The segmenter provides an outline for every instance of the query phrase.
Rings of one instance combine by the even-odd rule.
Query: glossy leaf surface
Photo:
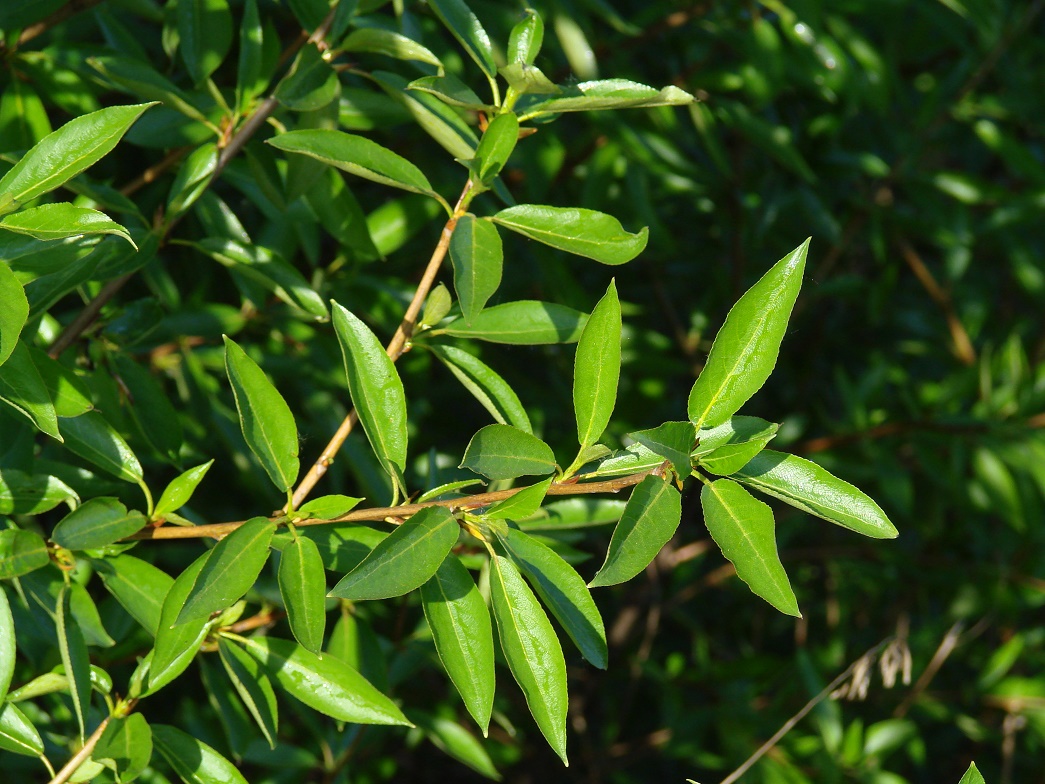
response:
[[[172,578],[155,566],[134,556],[125,553],[93,562],[95,567],[107,589],[133,618],[155,638],[159,628],[164,602],[174,582]]]
[[[432,0],[430,6],[443,23],[466,51],[488,77],[493,78],[496,73],[496,66],[491,42],[489,36],[475,15],[462,0]]]
[[[45,540],[34,532],[20,529],[0,529],[0,579],[9,579],[26,574],[47,565],[50,561]]]
[[[16,643],[14,622],[5,587],[0,586],[0,704],[2,704],[8,693],[13,675],[17,648]]]
[[[179,0],[177,7],[177,25],[179,36],[179,49],[183,60],[194,82],[200,85],[218,68],[229,50],[232,39],[232,19],[227,0]]]
[[[38,514],[50,510],[64,502],[75,503],[80,500],[75,491],[57,477],[45,474],[31,474],[13,469],[0,469],[0,514]]]
[[[18,338],[29,314],[29,305],[21,283],[6,263],[0,263],[0,366],[4,363],[14,350],[17,344]]]
[[[153,519],[161,519],[170,512],[175,512],[187,503],[213,463],[213,459],[183,472],[168,484],[161,495],[153,513]]]
[[[541,205],[526,204],[508,208],[491,217],[495,223],[529,238],[570,253],[590,258],[605,264],[618,265],[632,260],[645,248],[648,238],[648,227],[634,234],[625,231],[617,219],[608,214],[581,208],[564,208]]]
[[[733,416],[721,425],[700,430],[698,434],[700,442],[692,454],[703,468],[716,475],[729,475],[743,467],[776,435],[779,425],[755,417]]]
[[[501,281],[503,262],[503,247],[499,233],[495,226],[488,221],[482,220],[469,213],[459,219],[451,237],[449,250],[454,269],[454,283],[465,322],[470,324],[497,290]]]
[[[281,554],[278,576],[280,593],[286,608],[289,623],[295,639],[308,650],[318,654],[322,649],[326,616],[325,610],[326,582],[323,561],[315,542],[300,535],[284,548]]]
[[[546,480],[522,489],[505,500],[496,503],[488,508],[484,515],[491,519],[504,519],[517,520],[526,518],[534,514],[539,510],[553,480],[551,477]]]
[[[197,558],[173,581],[164,598],[157,626],[155,644],[151,655],[146,694],[155,692],[181,674],[189,665],[202,644],[209,629],[208,620],[202,619],[175,625],[179,615],[200,573],[210,556],[209,551]]]
[[[275,748],[278,726],[278,708],[274,691],[269,678],[261,669],[259,662],[242,648],[223,638],[219,640],[219,652],[222,663],[235,689],[262,732],[271,748]]]
[[[696,432],[691,422],[667,422],[657,427],[647,430],[630,433],[629,437],[656,454],[670,461],[677,472],[683,477],[688,476],[690,463],[690,454],[696,439]]]
[[[461,466],[492,479],[508,479],[526,475],[540,475],[552,473],[556,464],[554,454],[549,446],[531,434],[507,425],[494,424],[483,427],[473,436],[468,445]]]
[[[525,409],[515,392],[499,374],[472,354],[456,347],[447,345],[432,345],[430,349],[498,423],[512,426],[531,434],[532,427]]]
[[[80,550],[98,548],[129,536],[144,527],[146,519],[142,513],[135,510],[128,510],[117,498],[99,497],[87,501],[65,517],[56,525],[51,537],[56,544],[71,550]]]
[[[573,401],[577,424],[578,440],[583,449],[597,442],[607,427],[615,405],[621,365],[621,313],[615,285],[612,281],[586,323],[577,346],[574,369]]]
[[[62,418],[61,427],[65,440],[65,446],[71,451],[111,474],[125,481],[135,483],[140,482],[143,478],[141,465],[134,453],[118,431],[98,412],[89,412],[74,418]]]
[[[65,203],[54,203],[26,209],[0,219],[0,229],[22,234],[45,241],[96,234],[109,234],[121,237],[129,242],[134,244],[126,228],[112,220],[102,212]]]
[[[494,306],[483,310],[469,323],[463,320],[455,321],[443,330],[447,334],[455,337],[472,338],[497,343],[530,345],[577,342],[588,315],[571,308],[556,304],[530,300],[522,300]]]
[[[57,414],[45,384],[38,371],[28,348],[24,342],[18,341],[4,364],[0,368],[0,399],[31,421],[37,429],[58,440],[62,440],[62,436],[59,432]]]
[[[692,95],[674,86],[659,89],[624,79],[606,79],[582,82],[571,87],[564,87],[562,95],[526,107],[526,114],[531,115],[550,113],[577,112],[660,106],[675,106],[693,103],[695,99]]]
[[[0,750],[28,756],[37,757],[44,753],[44,747],[42,739],[38,731],[20,709],[10,702],[0,703]]]
[[[66,672],[75,715],[79,728],[79,736],[82,741],[86,734],[86,724],[90,701],[91,688],[90,661],[88,650],[83,635],[70,610],[70,590],[66,585],[59,595],[56,608],[56,624],[60,657]]]
[[[188,784],[248,784],[235,765],[214,749],[191,735],[175,727],[162,724],[153,724],[151,728],[154,746],[182,780]]]

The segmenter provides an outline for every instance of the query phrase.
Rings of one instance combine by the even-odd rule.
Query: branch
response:
[[[85,760],[89,758],[109,723],[110,717],[107,716],[87,739],[82,747],[61,769],[48,784],[65,784]]]
[[[73,16],[100,4],[103,0],[69,0],[71,1],[50,15],[43,20],[24,29],[18,39],[17,45],[20,46],[37,37],[58,24]]]
[[[462,190],[451,216],[444,226],[439,239],[411,301],[394,335],[386,348],[387,354],[394,363],[406,350],[408,338],[412,335],[417,318],[442,265],[457,221],[464,213],[468,197],[472,190],[472,182],[470,178]],[[353,408],[342,422],[335,433],[295,490],[293,496],[293,508],[299,507],[325,473],[358,420],[357,411]]]
[[[506,499],[527,488],[520,487],[506,490],[471,495],[461,498],[402,505],[393,507],[378,507],[352,511],[333,519],[306,519],[293,522],[296,527],[300,527],[348,522],[381,521],[398,523],[424,509],[432,507],[444,507],[454,511],[466,511],[487,506]],[[548,489],[547,496],[562,496],[613,493],[638,484],[646,477],[661,470],[657,467],[615,479],[582,483],[574,482],[553,483]],[[220,538],[234,531],[247,521],[236,521],[224,523],[184,527],[170,526],[143,529],[125,540],[187,539],[208,537]],[[287,517],[280,515],[271,519],[284,522]]]
[[[976,363],[976,353],[968,334],[957,315],[949,292],[940,286],[920,256],[905,238],[899,241],[902,256],[931,298],[943,311],[951,336],[956,357],[965,365],[970,366]]]

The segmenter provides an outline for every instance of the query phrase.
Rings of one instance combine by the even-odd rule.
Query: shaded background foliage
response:
[[[611,669],[601,673],[570,658],[572,767],[564,771],[508,695],[497,706],[519,720],[515,741],[495,730],[488,748],[507,779],[613,782],[722,778],[861,652],[899,630],[912,648],[915,684],[887,691],[875,680],[865,701],[822,703],[746,779],[767,782],[955,782],[974,757],[990,782],[1044,782],[1045,726],[1041,613],[1045,471],[1043,344],[1045,128],[1042,3],[999,0],[697,3],[579,1],[536,3],[549,28],[541,69],[557,77],[621,76],[656,85],[676,84],[702,99],[691,107],[565,116],[523,140],[502,179],[520,202],[575,204],[612,213],[629,229],[650,225],[649,249],[631,266],[609,270],[531,243],[510,245],[500,297],[551,300],[587,311],[614,275],[625,307],[624,371],[612,438],[682,415],[686,393],[729,306],[774,260],[812,234],[807,280],[775,373],[749,413],[788,413],[774,447],[809,455],[877,498],[902,533],[896,542],[869,542],[781,507],[777,537],[806,618],[796,623],[752,597],[711,544],[691,492],[678,535],[642,579],[597,595],[611,642]],[[161,443],[175,420],[186,435],[177,462],[185,467],[224,453],[191,503],[199,521],[237,519],[281,504],[243,444],[222,365],[221,332],[253,346],[296,414],[310,461],[346,412],[339,349],[330,330],[302,318],[236,269],[226,270],[180,242],[222,230],[221,198],[257,243],[275,249],[385,338],[393,332],[441,226],[428,202],[358,181],[350,183],[378,248],[340,243],[321,227],[316,203],[290,197],[320,186],[306,164],[279,171],[264,129],[103,311],[91,334],[64,355],[72,366],[117,369],[122,356],[152,370],[178,414],[156,408],[137,421],[109,373],[88,375],[96,405],[119,424],[156,478],[175,475]],[[92,70],[89,58],[114,54],[150,63],[206,108],[209,100],[169,51],[171,7],[138,0],[108,0],[14,47],[17,30],[54,9],[14,2],[0,16],[8,33],[0,106],[0,148],[10,160],[74,114],[129,100]],[[449,480],[471,433],[489,419],[429,354],[416,349],[400,361],[411,412],[412,488]],[[162,167],[124,203],[107,193],[111,213],[142,237],[167,199],[184,155],[207,135],[167,107],[145,114],[118,149],[90,172],[90,182],[125,187],[153,165]],[[454,697],[412,633],[417,610],[371,602],[364,614],[371,655],[363,672],[391,683],[408,704],[453,712]],[[459,189],[464,171],[396,105],[358,75],[343,74],[339,124],[370,136],[418,164],[444,196]],[[483,346],[481,356],[514,386],[546,441],[569,444],[571,348]],[[462,771],[416,735],[369,729],[357,741],[348,781],[436,780]],[[421,41],[469,84],[478,76],[423,4],[361,3],[371,20]],[[244,758],[249,780],[300,781],[315,764],[308,712],[287,724],[277,773],[259,773],[278,760],[258,742]],[[228,743],[203,693],[184,688],[151,698],[150,710],[221,749]],[[355,434],[325,479],[324,491],[388,498],[384,479]],[[85,279],[39,326],[41,343],[52,340],[104,283],[139,264],[131,259]],[[282,49],[315,23],[318,3],[260,4]],[[119,645],[99,651],[98,660],[119,674],[142,648],[109,598],[102,614]],[[471,5],[496,40],[504,42],[522,7],[477,1]],[[137,548],[171,574],[182,570],[200,548],[163,542]],[[16,466],[33,447],[2,436],[11,415],[0,413],[0,463]],[[68,480],[90,495],[126,491],[83,471]],[[364,53],[359,67],[422,75],[412,66]],[[214,75],[223,89],[235,86],[236,60],[229,56]],[[58,445],[45,445],[40,460],[64,460]],[[579,535],[568,542],[582,552],[596,551]]]

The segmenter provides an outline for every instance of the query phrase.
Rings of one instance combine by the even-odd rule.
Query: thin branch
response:
[[[392,507],[378,507],[352,511],[333,519],[306,519],[293,522],[296,527],[300,527],[348,522],[381,521],[398,523],[424,509],[432,507],[444,507],[454,511],[466,511],[486,506],[510,498],[526,487],[471,495],[461,498],[410,504]],[[546,495],[557,496],[615,493],[638,484],[646,477],[661,471],[659,467],[614,479],[582,483],[574,482],[552,483]],[[183,539],[210,537],[222,538],[243,525],[245,520],[223,523],[183,527],[167,526],[145,529],[131,536],[128,540]],[[282,521],[286,519],[283,515],[271,519]]]
[[[87,739],[82,747],[61,769],[49,784],[65,784],[85,760],[89,758],[109,723],[110,717],[107,716]]]
[[[99,292],[60,334],[48,350],[48,354],[52,359],[56,359],[79,338],[82,333],[92,325],[102,309],[110,300],[133,276],[132,272],[106,282]]]
[[[929,663],[905,698],[895,710],[893,714],[894,718],[900,718],[904,717],[916,699],[923,693],[944,663],[958,644],[963,626],[963,622],[957,621],[946,633]]]
[[[70,0],[70,2],[60,8],[43,20],[24,29],[18,39],[18,47],[22,45],[44,33],[49,29],[80,13],[100,4],[103,0]]]
[[[901,239],[899,243],[903,258],[932,299],[943,312],[950,331],[956,357],[965,365],[970,366],[976,362],[976,353],[968,334],[957,315],[949,292],[940,286],[920,256],[906,239]]]
[[[472,183],[469,178],[459,197],[452,214],[442,229],[439,240],[430,258],[420,281],[397,329],[385,351],[394,363],[405,352],[408,341],[413,332],[417,318],[440,269],[449,247],[450,241],[458,220],[464,213],[466,201],[472,189]],[[293,508],[299,507],[328,469],[358,420],[357,411],[353,408],[341,423],[335,433],[295,490],[293,496]]]

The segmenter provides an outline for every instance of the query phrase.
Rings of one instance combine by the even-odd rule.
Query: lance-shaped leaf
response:
[[[623,79],[607,79],[590,81],[562,88],[562,95],[527,106],[525,110],[526,116],[554,113],[684,105],[694,103],[695,97],[672,85],[659,90],[650,86]]]
[[[64,439],[59,432],[57,415],[51,397],[41,376],[38,371],[28,348],[24,342],[19,340],[7,360],[0,368],[0,399],[30,420],[40,431],[60,441]]]
[[[410,711],[410,718],[424,733],[427,738],[440,750],[489,779],[499,781],[501,777],[481,742],[459,723],[448,718],[438,717],[415,709]]]
[[[773,370],[792,309],[800,292],[809,239],[775,265],[732,306],[716,337],[706,363],[690,393],[688,407],[690,419],[698,429],[716,426],[728,420],[762,386]]]
[[[470,323],[463,319],[454,322],[441,331],[453,337],[472,338],[496,343],[526,345],[532,345],[577,342],[588,315],[574,309],[556,304],[530,300],[521,300],[486,308],[472,318]]]
[[[128,510],[117,498],[99,497],[88,500],[61,520],[55,527],[51,538],[56,544],[71,550],[81,550],[98,548],[129,536],[142,528],[147,522],[143,514],[135,510]]]
[[[959,783],[960,784],[985,784],[985,780],[975,763],[970,763],[970,767],[963,776]]]
[[[30,573],[50,563],[46,541],[35,532],[18,529],[0,530],[0,579],[9,579]]]
[[[149,442],[158,452],[172,462],[176,462],[184,439],[184,434],[175,408],[170,399],[169,394],[149,371],[125,354],[114,352],[110,355],[111,366],[121,388],[126,390],[131,415]]]
[[[339,494],[331,494],[310,500],[296,510],[295,516],[309,517],[314,519],[331,520],[346,514],[359,504],[363,499]]]
[[[89,653],[79,626],[73,618],[70,609],[70,588],[64,585],[59,595],[56,608],[56,620],[60,657],[68,678],[68,683],[79,730],[79,736],[82,742],[86,733],[86,722],[90,699],[91,682]]]
[[[150,634],[155,637],[159,628],[164,601],[174,583],[173,579],[160,569],[147,562],[125,553],[92,562],[106,588],[126,611]]]
[[[186,95],[172,82],[161,75],[150,65],[145,64],[134,58],[113,56],[87,57],[86,62],[120,90],[126,91],[138,97],[163,103],[165,107],[180,113],[203,125],[203,137],[199,141],[206,137],[206,128],[210,127],[217,131],[204,114],[189,102]]]
[[[491,558],[490,580],[491,606],[496,621],[502,650],[515,680],[522,689],[531,713],[550,746],[567,765],[565,727],[568,704],[565,660],[557,637],[548,617],[512,561],[494,554]]]
[[[297,478],[299,470],[297,426],[288,405],[257,364],[230,338],[223,336],[225,343],[225,361],[228,377],[233,390],[242,430],[246,443],[259,460],[273,482],[282,492],[292,487]]]
[[[608,424],[614,408],[621,365],[621,337],[622,325],[620,307],[614,282],[612,280],[606,293],[596,306],[586,323],[577,346],[575,359],[573,397],[579,443],[583,450],[598,441]]]
[[[507,425],[494,424],[483,427],[470,440],[460,467],[469,469],[492,479],[508,479],[526,475],[540,475],[552,473],[556,467],[555,458],[550,446],[529,433]]]
[[[544,24],[539,14],[529,7],[526,11],[526,17],[515,25],[510,33],[507,54],[508,63],[533,64],[542,47],[544,35]]]
[[[178,47],[182,59],[194,82],[199,86],[218,68],[228,52],[232,39],[233,23],[227,0],[179,0],[176,9],[177,26],[179,37]]]
[[[513,63],[499,69],[499,73],[505,80],[511,88],[521,95],[541,95],[558,94],[562,92],[561,88],[553,82],[536,66],[519,63]],[[527,113],[523,118],[529,118],[531,113]]]
[[[226,672],[223,671],[223,667],[211,657],[199,657],[198,661],[201,680],[207,695],[209,706],[220,723],[228,740],[229,748],[236,749],[243,749],[256,739],[256,723],[248,712]]]
[[[135,245],[125,227],[113,221],[103,213],[92,209],[75,206],[64,202],[43,205],[23,210],[0,219],[0,228],[45,241],[96,234],[110,234],[122,237],[133,245]]]
[[[388,658],[377,635],[367,620],[349,608],[347,603],[342,603],[338,617],[327,644],[326,653],[342,660],[358,672],[380,690],[388,688]]]
[[[605,264],[620,265],[633,259],[645,248],[648,238],[648,228],[644,227],[636,234],[625,231],[617,219],[605,213],[579,208],[562,208],[543,205],[524,204],[502,210],[490,219],[496,223],[529,238],[570,253],[590,258]]]
[[[495,111],[495,107],[488,105],[467,85],[451,73],[440,76],[432,76],[422,77],[411,82],[407,85],[407,89],[424,92],[437,98],[448,105],[475,111]]]
[[[262,75],[262,68],[264,61],[264,31],[257,8],[257,0],[245,0],[240,29],[236,93],[236,106],[239,112],[246,114],[251,100],[263,91],[267,83],[267,78]]]
[[[630,433],[629,437],[656,454],[670,461],[680,476],[685,477],[690,473],[690,454],[696,439],[695,429],[691,422],[667,422],[657,427],[647,430]]]
[[[429,5],[446,27],[479,66],[487,77],[492,79],[496,74],[496,66],[491,42],[489,36],[475,15],[462,0],[431,0]]]
[[[378,544],[355,569],[343,577],[331,592],[330,596],[352,600],[383,599],[402,595],[419,587],[433,576],[458,539],[459,526],[448,510],[442,507],[428,507],[413,515]]]
[[[399,33],[389,30],[368,27],[355,29],[344,38],[338,48],[347,52],[364,52],[382,54],[396,59],[422,62],[436,67],[442,70],[442,63],[436,55],[419,43]]]
[[[153,514],[153,519],[161,519],[166,515],[179,509],[187,503],[213,463],[213,459],[189,469],[182,473],[167,485],[155,507]]]
[[[0,263],[0,366],[4,363],[15,349],[22,329],[28,317],[29,305],[22,285],[6,263]]]
[[[729,479],[719,479],[702,487],[701,504],[708,530],[724,555],[735,567],[738,575],[753,591],[783,613],[797,617],[801,617],[796,599],[777,552],[774,517],[770,507],[754,498],[742,487]]]
[[[432,631],[435,648],[444,668],[460,694],[467,709],[486,736],[492,710],[495,687],[495,675],[492,624],[488,607],[468,571],[455,556],[450,555],[442,563],[434,576],[421,587],[422,606],[428,623]]]
[[[268,142],[279,149],[308,156],[360,177],[389,186],[438,198],[427,178],[416,166],[397,154],[364,137],[328,129],[309,129],[288,132],[278,135]]]
[[[407,419],[405,395],[402,384],[394,365],[375,335],[362,321],[336,302],[332,302],[333,323],[342,349],[350,395],[366,434],[378,458],[393,476],[405,469],[407,450]]]
[[[729,475],[742,468],[776,435],[779,425],[756,417],[734,416],[724,423],[713,428],[705,428],[699,431],[699,443],[693,453],[693,457],[697,458],[699,465],[711,473],[722,476]]]
[[[210,552],[178,615],[175,625],[207,618],[210,614],[227,608],[240,598],[252,587],[269,556],[269,545],[277,525],[266,517],[256,517],[246,522],[220,541]]]
[[[336,99],[340,91],[340,84],[331,64],[324,59],[316,43],[310,42],[304,45],[298,54],[288,74],[279,82],[273,96],[290,110],[303,112],[316,110],[326,106]]]
[[[13,675],[16,655],[16,643],[14,623],[5,587],[0,586],[0,705],[5,701]]]
[[[17,706],[9,702],[0,703],[0,750],[6,751],[27,756],[38,757],[44,755],[44,747],[42,739],[35,727]]]
[[[603,621],[588,588],[578,573],[552,549],[521,531],[508,529],[504,533],[494,528],[499,543],[527,578],[544,604],[558,620],[586,660],[601,669],[606,669],[608,662],[608,651]]]
[[[427,133],[456,159],[465,160],[471,159],[478,144],[478,138],[472,129],[456,110],[444,104],[442,100],[423,91],[419,94],[408,90],[409,82],[398,74],[382,71],[375,71],[369,76],[394,100],[403,106],[423,130]],[[448,204],[442,203],[449,213]]]
[[[412,726],[396,705],[355,670],[335,656],[318,657],[292,641],[267,636],[238,640],[261,664],[266,673],[292,696],[316,710],[341,721],[363,724],[399,725]]]
[[[681,495],[669,482],[652,475],[643,479],[633,490],[622,515],[613,533],[604,564],[589,584],[590,587],[613,585],[627,581],[642,571],[653,559],[674,534],[681,520]]]
[[[872,538],[895,538],[898,532],[881,508],[868,496],[854,486],[836,477],[819,465],[800,457],[770,450],[763,450],[731,477],[736,480],[809,513]]]
[[[278,709],[275,694],[268,676],[261,669],[260,663],[240,647],[223,638],[219,642],[219,655],[231,682],[268,742],[270,747],[274,749],[278,728]]]
[[[191,735],[175,727],[161,724],[151,725],[154,746],[180,778],[188,784],[247,784],[247,781],[234,764],[214,749]]]
[[[110,107],[75,118],[40,141],[0,179],[0,215],[13,211],[15,206],[29,201],[60,186],[95,163],[110,152],[124,134],[141,114],[153,104]]]
[[[96,466],[125,481],[138,483],[144,480],[141,465],[134,453],[120,434],[102,415],[96,412],[88,412],[74,418],[62,418],[61,423],[62,432],[65,437],[65,445],[68,449]]]
[[[142,713],[133,713],[127,716],[118,716],[111,718],[92,754],[91,760],[107,760],[116,768],[117,782],[131,782],[141,774],[151,761],[153,749],[151,729]]]
[[[500,285],[503,265],[503,246],[498,230],[490,221],[477,219],[470,212],[459,219],[450,240],[449,250],[454,269],[454,283],[465,322],[471,323]]]
[[[89,389],[79,375],[69,367],[48,356],[44,351],[30,346],[30,354],[54,404],[56,413],[61,418],[70,418],[77,417],[93,408]]]
[[[486,510],[483,516],[493,519],[503,519],[520,520],[535,514],[539,509],[554,478],[549,478],[536,484],[522,489],[508,498],[493,505]]]
[[[450,346],[433,345],[428,347],[448,368],[461,383],[480,403],[498,423],[510,425],[531,434],[532,427],[525,409],[515,392],[502,377],[475,356],[461,349]]]
[[[203,567],[209,558],[209,551],[196,559],[174,580],[164,599],[157,627],[155,644],[151,654],[147,685],[143,695],[156,692],[183,672],[195,656],[209,631],[208,620],[202,619],[179,625],[175,624],[187,598]]]
[[[79,498],[74,490],[57,477],[44,474],[35,475],[12,469],[0,469],[0,514],[38,514],[50,510],[64,502],[68,502],[70,506],[79,502]]]
[[[487,127],[479,143],[470,167],[474,175],[477,175],[480,181],[489,185],[503,168],[513,152],[518,140],[519,123],[515,113],[506,112],[497,115]]]
[[[220,154],[216,144],[208,141],[192,152],[181,165],[170,189],[166,209],[167,220],[173,220],[181,215],[206,192],[217,169]]]
[[[279,587],[293,635],[304,647],[314,653],[320,653],[322,648],[326,615],[325,609],[326,583],[323,561],[315,542],[300,535],[282,550],[278,574]]]

